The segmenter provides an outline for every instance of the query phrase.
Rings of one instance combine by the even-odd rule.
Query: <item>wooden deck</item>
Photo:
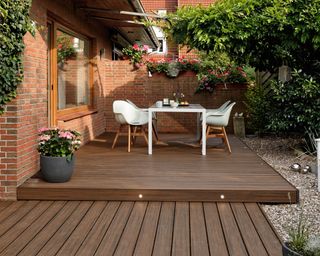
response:
[[[142,140],[138,141],[131,153],[126,153],[126,137],[111,151],[112,136],[103,135],[80,149],[77,153],[76,170],[70,182],[58,184],[47,183],[38,178],[30,179],[18,188],[18,199],[45,200],[125,200],[134,201],[138,200],[155,201],[205,201],[228,202],[260,202],[283,203],[294,203],[298,201],[298,190],[288,182],[246,146],[237,138],[230,136],[230,141],[233,152],[229,154],[224,151],[216,151],[210,148],[210,144],[216,143],[215,139],[209,142],[207,156],[201,156],[200,147],[196,147],[191,143],[190,137],[178,138],[171,136],[161,137],[169,142],[170,146],[154,146],[153,155],[147,155],[147,148]]]
[[[281,243],[259,206],[255,203],[174,202],[141,202],[97,201],[19,201],[11,203],[0,201],[0,255],[6,256],[21,255],[25,256],[40,255],[69,255],[101,255],[105,256],[114,255],[124,256],[129,255],[145,256],[150,255],[204,256],[208,255],[225,256],[229,255],[276,256],[281,256]]]

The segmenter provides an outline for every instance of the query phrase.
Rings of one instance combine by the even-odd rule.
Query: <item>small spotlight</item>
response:
[[[220,194],[220,198],[223,199],[226,197],[222,194],[221,196]]]
[[[143,196],[142,194],[138,194],[140,195],[138,196],[140,199],[144,197]]]

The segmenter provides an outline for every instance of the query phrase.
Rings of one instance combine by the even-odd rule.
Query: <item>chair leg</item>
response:
[[[117,132],[112,145],[112,149],[114,149],[115,146],[118,139],[119,135],[120,134],[122,125],[120,125]]]
[[[156,139],[156,141],[159,141],[158,130],[157,132],[156,126],[154,121],[152,121],[152,127],[154,135]]]
[[[131,142],[132,146],[134,144],[136,140],[136,136],[137,126],[135,126],[133,131],[132,140],[132,144]]]
[[[225,141],[228,149],[229,153],[231,153],[231,149],[227,135],[224,127],[222,127],[222,129],[224,136]]]
[[[146,135],[145,130],[142,126],[141,129],[141,131],[145,140],[145,141],[148,146],[148,139]]]
[[[131,150],[131,125],[128,125],[128,152],[132,151]]]

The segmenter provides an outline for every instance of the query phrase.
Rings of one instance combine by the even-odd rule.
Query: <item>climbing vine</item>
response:
[[[29,16],[29,13],[31,5],[31,0],[1,0],[0,3],[0,114],[3,114],[5,105],[13,99],[16,95],[16,90],[18,86],[22,81],[23,77],[23,72],[22,55],[24,48],[23,36],[28,32],[34,34],[34,30],[33,23]]]

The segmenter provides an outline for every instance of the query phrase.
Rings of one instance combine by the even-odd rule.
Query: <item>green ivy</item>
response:
[[[23,37],[29,30],[34,36],[34,30],[33,23],[29,16],[29,12],[31,5],[31,0],[1,0],[0,3],[0,114],[3,114],[5,104],[11,101],[16,95],[17,86],[22,82],[23,78],[22,54],[24,49]]]

